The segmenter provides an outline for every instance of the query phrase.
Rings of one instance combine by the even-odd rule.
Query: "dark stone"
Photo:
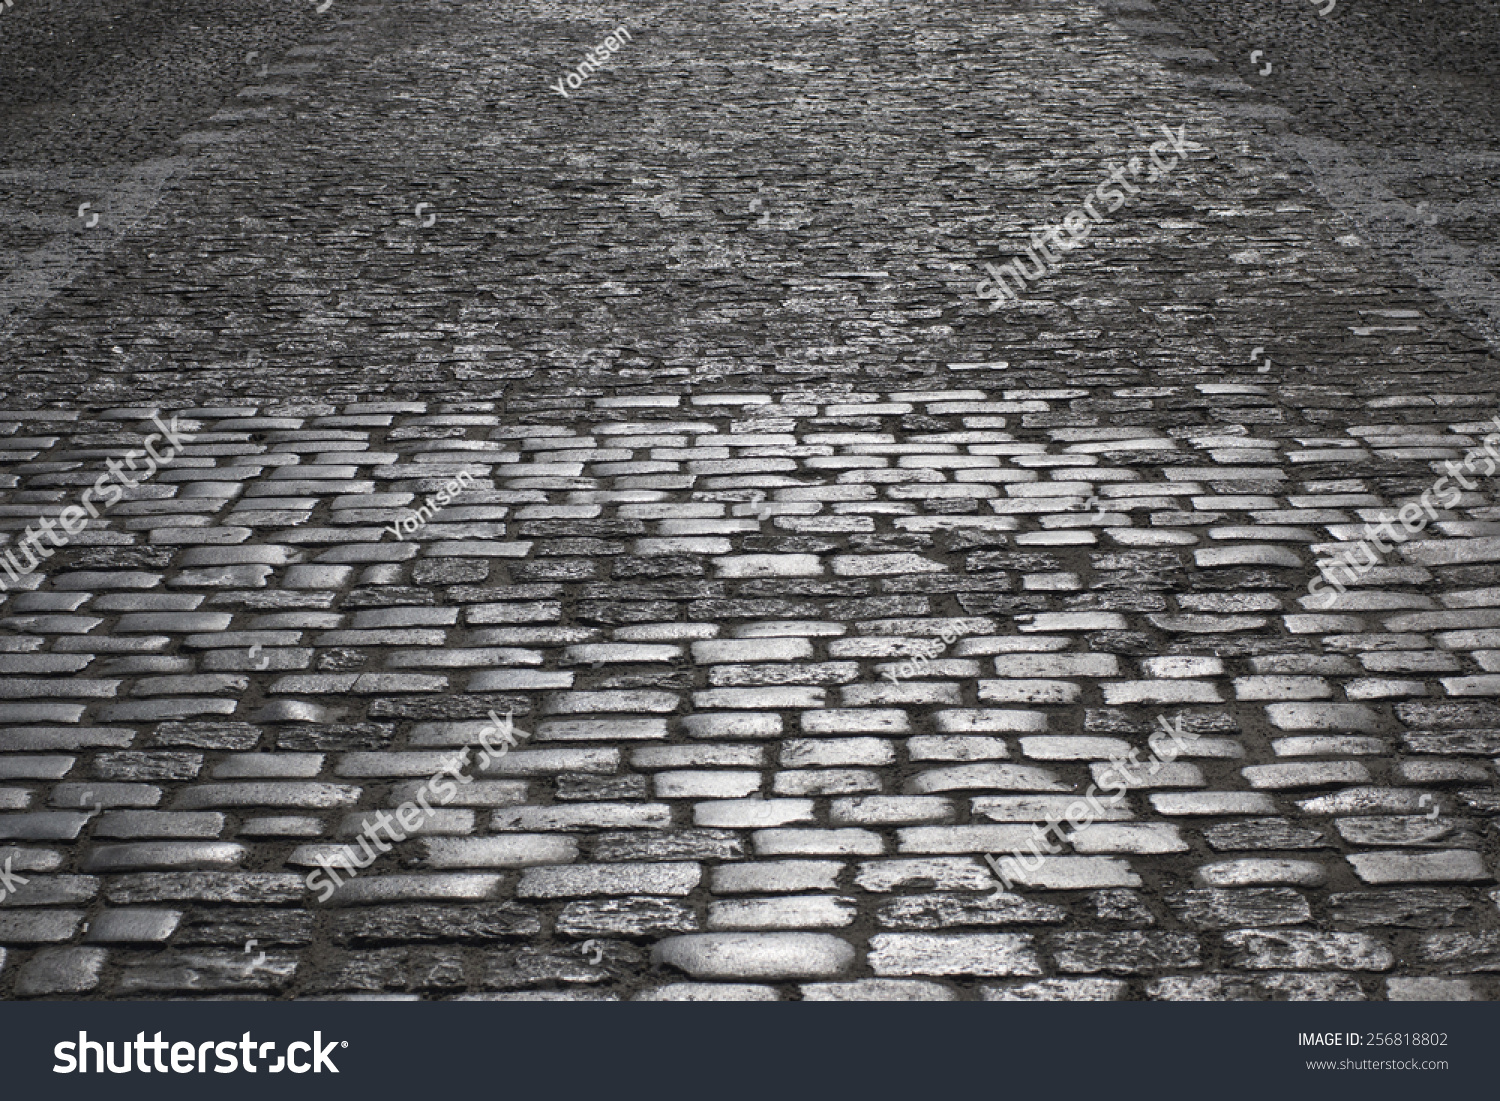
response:
[[[211,950],[181,951],[171,949],[145,957],[126,961],[121,968],[116,988],[118,994],[187,992],[198,993],[269,993],[283,988],[290,983],[297,970],[297,960],[281,956],[256,963],[258,956],[232,951]]]
[[[1469,729],[1471,733],[1478,733],[1473,728],[1500,728],[1500,703],[1487,701],[1467,702],[1448,702],[1408,702],[1395,704],[1396,715],[1406,727],[1419,729],[1431,727],[1444,730]],[[1500,738],[1500,732],[1485,731],[1491,737]],[[1478,752],[1493,753],[1494,749],[1485,749]]]
[[[586,685],[579,685],[590,690],[656,688],[685,692],[694,687],[696,674],[693,669],[678,669],[678,670],[647,672],[619,672],[590,678]]]
[[[1107,889],[1094,891],[1089,897],[1094,906],[1096,915],[1099,919],[1136,927],[1148,927],[1156,925],[1157,921],[1139,892],[1127,889]]]
[[[254,909],[192,909],[185,914],[172,938],[172,943],[177,946],[229,946],[240,948],[254,938],[260,949],[301,946],[311,943],[314,935],[315,915],[307,911],[258,908]]]
[[[556,799],[561,802],[577,801],[622,800],[644,800],[648,794],[647,778],[639,773],[615,776],[599,776],[587,774],[561,774],[556,777]]]
[[[1403,735],[1403,741],[1410,752],[1419,754],[1495,756],[1500,753],[1500,729],[1472,729],[1440,733],[1424,730],[1411,731]]]
[[[1099,590],[1123,589],[1128,590],[1146,590],[1181,591],[1188,588],[1186,571],[1179,567],[1171,570],[1119,570],[1096,573],[1091,580],[1091,588]]]
[[[1010,546],[1010,537],[1003,532],[983,530],[960,529],[941,534],[949,550],[956,553],[993,548],[1004,548]],[[1061,560],[1049,555],[1032,555],[1030,556],[1052,564],[1040,567],[1045,570],[1059,569]],[[1021,566],[1000,566],[990,568],[1029,569]]]
[[[927,499],[924,503],[924,512],[931,514],[940,515],[972,514],[980,511],[980,502],[974,499],[965,497],[953,497],[947,498],[938,497]]]
[[[763,600],[714,600],[696,601],[689,605],[688,617],[693,620],[713,622],[730,619],[821,619],[821,604],[767,599]]]
[[[706,574],[704,558],[680,554],[649,557],[620,556],[611,560],[611,569],[614,577],[621,579],[643,577],[700,577]]]
[[[876,920],[884,928],[907,930],[920,930],[1024,924],[1062,923],[1068,915],[1061,907],[1028,899],[1016,894],[999,895],[918,894],[898,897],[884,903],[877,909]]]
[[[392,718],[416,721],[462,721],[487,718],[491,709],[503,716],[509,711],[517,717],[531,714],[533,701],[525,696],[509,696],[501,694],[454,694],[443,696],[426,696],[414,698],[379,699],[370,704],[369,712],[370,718]],[[367,728],[375,724],[359,724]]]
[[[308,981],[309,988],[316,991],[407,992],[434,990],[459,990],[466,986],[464,959],[461,948],[404,948],[364,950],[357,952],[334,951],[316,969]]]
[[[1454,932],[1429,934],[1421,940],[1420,957],[1426,962],[1441,965],[1449,972],[1500,971],[1500,932],[1482,931],[1478,932]]]
[[[497,990],[526,988],[546,983],[594,984],[638,973],[647,958],[642,949],[617,941],[581,945],[571,949],[550,949],[524,948],[485,954],[481,983],[484,989]]]
[[[578,595],[582,600],[639,601],[645,602],[699,599],[725,596],[728,591],[722,582],[687,579],[671,579],[627,584],[617,581],[594,583],[583,586]]]
[[[968,615],[1006,615],[1029,614],[1048,611],[1052,607],[1054,598],[1049,594],[1006,595],[983,593],[959,593],[956,598],[961,609]]]
[[[1080,932],[1055,934],[1051,939],[1058,969],[1070,973],[1146,974],[1200,967],[1201,962],[1197,937],[1191,934],[1150,931],[1121,931],[1117,932]]]
[[[1389,816],[1363,816],[1336,820],[1335,826],[1344,840],[1352,844],[1371,848],[1414,847],[1451,849],[1458,848],[1480,849],[1482,838],[1465,827],[1473,825],[1472,821],[1445,817],[1434,821],[1425,815],[1393,815]]]
[[[358,947],[428,941],[444,941],[465,944],[480,944],[533,937],[541,932],[541,919],[536,908],[512,902],[486,906],[400,905],[378,908],[361,908],[336,912],[331,915],[330,935],[334,944]]]
[[[261,728],[248,723],[237,722],[185,721],[160,723],[147,738],[145,744],[151,747],[175,747],[179,746],[210,750],[248,751],[254,749],[260,740]]]
[[[375,607],[414,606],[432,606],[436,604],[435,594],[429,589],[414,587],[392,586],[381,586],[372,588],[355,589],[344,596],[341,607],[352,609]]]
[[[1271,888],[1181,890],[1167,895],[1166,901],[1184,924],[1198,928],[1247,928],[1295,924],[1311,921],[1311,912],[1307,900],[1290,887]]]
[[[1091,633],[1087,637],[1090,649],[1096,652],[1137,656],[1144,655],[1158,655],[1161,651],[1161,645],[1153,636],[1144,632],[1123,630],[1109,630]]]
[[[676,618],[678,605],[671,601],[633,602],[596,601],[583,601],[578,604],[575,619],[582,624],[606,626],[617,626],[636,623],[670,622]]]
[[[159,570],[167,568],[170,564],[173,552],[171,548],[160,549],[141,547],[81,547],[68,549],[70,565],[77,570]]]
[[[454,585],[443,590],[443,597],[447,602],[460,604],[473,603],[491,603],[503,601],[556,599],[564,593],[564,586],[556,584],[518,584],[488,587],[465,585]]]
[[[490,571],[490,563],[481,559],[441,558],[437,559],[419,559],[412,568],[412,581],[418,585],[445,585],[471,583],[486,580]]]
[[[1286,818],[1261,818],[1232,821],[1206,827],[1203,832],[1210,846],[1217,851],[1255,851],[1304,850],[1330,847],[1325,830],[1301,826]]]
[[[394,740],[395,725],[383,723],[357,723],[353,724],[300,724],[286,728],[276,736],[276,748],[288,752],[312,752],[374,750],[389,748]]]
[[[153,905],[174,902],[207,902],[224,904],[269,905],[301,902],[305,892],[303,878],[300,874],[277,872],[223,872],[198,871],[136,873],[118,876],[107,880],[106,900],[114,905]]]
[[[1489,789],[1466,789],[1454,793],[1464,806],[1482,815],[1491,816],[1500,815],[1500,791]]]
[[[696,932],[701,927],[692,906],[678,901],[650,898],[620,898],[568,902],[557,918],[555,931],[562,936],[579,937],[608,936],[635,938],[654,938],[672,934]]]
[[[766,578],[745,580],[736,591],[740,597],[865,597],[874,593],[874,586],[869,579]]]
[[[1191,639],[1182,639],[1172,642],[1162,653],[1169,655],[1236,657],[1320,652],[1319,636],[1298,637],[1292,636],[1267,637],[1202,635]]]
[[[590,537],[594,539],[613,539],[645,535],[648,530],[644,521],[635,519],[589,520],[571,519],[523,521],[516,526],[517,536],[523,539],[546,539],[555,541],[563,537]]]
[[[1454,924],[1461,912],[1470,909],[1471,903],[1460,891],[1442,888],[1409,888],[1401,889],[1340,893],[1331,895],[1329,899],[1335,921],[1360,926],[1389,926],[1413,928],[1444,928]]]
[[[968,572],[981,572],[999,570],[1014,570],[1028,573],[1037,572],[1057,572],[1065,569],[1062,560],[1056,555],[1006,551],[969,554],[964,565]]]
[[[125,781],[187,780],[195,779],[201,770],[203,757],[201,753],[173,752],[148,753],[144,752],[123,751],[102,753],[97,756],[93,764],[94,775],[104,780]]]
[[[982,576],[963,576],[943,574],[933,574],[880,579],[878,588],[881,592],[942,594],[955,593],[1005,593],[1014,591],[1017,581],[1008,573],[995,573]]]
[[[1438,568],[1433,571],[1440,580],[1444,587],[1455,588],[1473,587],[1478,588],[1500,586],[1500,562]]]
[[[754,534],[745,536],[742,542],[742,552],[750,554],[775,553],[824,554],[840,549],[840,545],[832,540],[808,536],[772,535],[772,536]]]
[[[1194,591],[1224,591],[1229,592],[1252,591],[1286,591],[1295,587],[1293,583],[1279,578],[1277,574],[1268,569],[1242,569],[1233,568],[1200,571],[1184,579],[1187,588]]]
[[[524,562],[510,566],[512,576],[518,580],[527,582],[548,581],[571,582],[592,580],[598,575],[598,568],[594,561],[586,558],[568,559],[557,559]]]
[[[579,538],[569,538],[535,542],[533,548],[534,555],[542,557],[611,557],[625,553],[627,547],[622,543],[595,539]]]
[[[749,838],[733,831],[710,829],[686,829],[682,830],[630,830],[601,832],[593,842],[593,860],[606,863],[630,861],[733,860],[749,856]]]
[[[893,533],[856,534],[849,537],[849,546],[857,553],[883,554],[888,553],[919,553],[931,549],[934,545],[933,535],[925,533]]]
[[[1167,600],[1158,593],[1139,591],[1146,586],[1133,585],[1125,592],[1089,592],[1066,596],[1063,605],[1063,611],[1121,611],[1146,613],[1167,611]]]
[[[930,604],[926,596],[883,596],[854,600],[836,600],[826,603],[824,614],[828,619],[839,622],[855,622],[872,619],[907,617],[926,617],[932,614]]]
[[[1143,550],[1092,554],[1090,558],[1092,567],[1096,572],[1129,571],[1146,573],[1164,571],[1180,571],[1183,567],[1183,561],[1179,553],[1170,551],[1147,551]]]
[[[357,649],[344,647],[319,651],[316,667],[319,672],[347,672],[360,670],[365,666],[369,655]]]

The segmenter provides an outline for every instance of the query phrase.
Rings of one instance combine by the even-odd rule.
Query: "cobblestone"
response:
[[[0,533],[10,539],[136,438],[144,415],[178,413],[195,442],[0,599],[0,850],[29,881],[0,903],[0,997],[401,997],[515,1000],[1466,1000],[1500,995],[1491,819],[1500,811],[1500,543],[1485,479],[1326,607],[1307,591],[1320,561],[1421,491],[1480,440],[1495,406],[1493,362],[1459,315],[1351,233],[1237,79],[1211,86],[1165,60],[1118,16],[1066,0],[933,11],[778,12],[747,2],[662,17],[602,83],[554,104],[537,74],[593,34],[567,5],[537,14],[415,1],[398,15],[358,7],[314,36],[328,60],[224,91],[273,105],[216,120],[225,141],[186,142],[173,187],[68,288],[8,282],[0,320],[15,361],[0,414]],[[984,257],[1019,250],[1063,181],[1089,175],[1159,115],[1184,121],[1202,151],[1022,305],[988,316],[971,299]],[[382,809],[401,805],[478,738],[491,712],[513,716],[522,744],[453,780],[455,796],[321,904],[304,877]],[[667,75],[700,76],[728,46],[764,60],[751,99],[738,76],[690,103]],[[1097,785],[1175,719],[1185,748],[1111,800]],[[983,858],[1023,848],[1050,822],[1058,851],[1002,887]],[[392,528],[462,470],[475,480],[413,532]],[[752,218],[755,189],[777,191],[780,244]],[[984,102],[1028,102],[1005,126],[973,121],[975,91]],[[765,133],[748,159],[735,137],[741,114]],[[1271,346],[1276,374],[1248,368],[1246,343]],[[437,213],[430,227],[411,221],[405,187]],[[8,237],[0,260],[36,263]]]

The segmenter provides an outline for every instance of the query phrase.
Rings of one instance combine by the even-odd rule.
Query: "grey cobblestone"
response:
[[[197,427],[189,450],[0,599],[0,850],[29,881],[0,904],[0,997],[479,997],[498,1000],[1462,1000],[1500,993],[1492,819],[1500,810],[1500,546],[1485,480],[1326,607],[1306,591],[1319,561],[1423,489],[1480,440],[1496,407],[1492,363],[1445,306],[1383,267],[1299,173],[1244,174],[1273,134],[1167,65],[1098,10],[1061,0],[958,12],[973,49],[918,9],[822,21],[735,0],[716,19],[671,15],[643,63],[570,125],[508,81],[555,50],[555,33],[486,1],[448,9],[417,0],[396,24],[361,9],[327,36],[328,67],[278,66],[275,83],[245,89],[277,122],[221,119],[235,139],[187,160],[180,192],[109,254],[133,279],[84,282],[23,318],[1,423],[0,527],[11,537],[131,441],[144,411],[177,412]],[[1088,174],[1158,107],[1198,136],[1190,171],[1013,311],[988,316],[971,301],[981,258],[1020,246],[1053,181]],[[521,745],[454,781],[457,794],[322,904],[304,877],[384,809],[414,799],[495,712],[513,716]],[[760,116],[774,155],[749,169],[713,124],[757,104],[695,101],[706,126],[683,132],[672,80],[742,40],[783,61],[765,85],[795,121]],[[426,185],[435,225],[392,227],[384,185],[351,192],[343,214],[308,213],[312,183],[355,179],[383,180],[442,164],[467,182]],[[493,119],[406,96],[463,66],[522,107],[514,157],[496,157]],[[1175,719],[1188,735],[1182,753],[1081,817],[1115,766]],[[808,208],[782,247],[751,236],[750,192],[767,173]],[[1037,113],[1006,131],[952,109],[954,89],[1002,102],[1024,85]],[[937,34],[947,60],[898,50],[861,69],[828,66],[830,44],[924,41]],[[873,118],[903,117],[871,149],[844,115],[809,114],[833,82]],[[1058,851],[1002,888],[985,859],[1022,849],[1050,822]],[[402,539],[388,527],[464,469],[475,483]],[[1240,344],[1272,342],[1265,304],[1275,304],[1277,375],[1243,368]],[[172,369],[113,363],[112,342],[171,350]],[[848,166],[813,202],[812,151]],[[990,171],[1019,149],[1033,164],[1024,188]],[[308,239],[282,242],[278,225],[326,217]],[[259,342],[276,372],[229,367]],[[910,226],[971,227],[932,246]],[[363,75],[374,58],[402,78],[378,89]],[[1379,336],[1380,311],[1403,311],[1400,339]],[[1084,80],[1093,88],[1087,120],[1068,99]]]

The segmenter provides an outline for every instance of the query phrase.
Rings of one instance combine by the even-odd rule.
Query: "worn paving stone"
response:
[[[1051,942],[1059,970],[1072,973],[1150,974],[1162,971],[1201,966],[1199,938],[1190,934],[1130,931],[1103,933],[1054,933]]]
[[[98,948],[78,947],[44,949],[35,954],[22,968],[16,979],[16,994],[24,996],[73,995],[89,993],[98,985],[108,954],[106,950]]]
[[[869,963],[878,976],[940,975],[985,976],[1037,975],[1043,972],[1029,936],[1017,934],[954,934],[892,933],[871,937]]]
[[[1339,970],[1384,971],[1394,965],[1395,955],[1372,935],[1360,933],[1325,933],[1297,930],[1256,930],[1225,934],[1225,944],[1236,951],[1236,964],[1257,969],[1298,969],[1334,968]]]
[[[659,965],[675,967],[696,978],[717,979],[775,980],[832,977],[846,972],[856,959],[855,947],[834,935],[801,933],[717,933],[670,937],[659,942],[653,951],[653,961]]]

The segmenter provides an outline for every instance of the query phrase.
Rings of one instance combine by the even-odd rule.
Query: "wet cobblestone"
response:
[[[1391,500],[1383,485],[1428,476],[1438,460],[1382,445],[1352,469],[1298,459],[1419,433],[1455,455],[1485,431],[1463,411],[1366,399],[1353,429],[1245,429],[1227,455],[1209,418],[1219,386],[1199,383],[1153,397],[1179,424],[1083,429],[1056,422],[1099,391],[842,392],[744,392],[735,404],[668,392],[626,414],[603,398],[569,416],[572,468],[539,476],[525,459],[556,422],[474,403],[177,410],[200,440],[235,441],[235,451],[180,470],[150,515],[206,519],[169,543],[131,524],[134,500],[26,581],[34,594],[71,593],[68,616],[11,615],[12,655],[68,654],[1,673],[6,850],[30,881],[0,906],[12,996],[519,992],[605,988],[620,996],[741,997],[740,980],[780,997],[1386,997],[1397,979],[1459,982],[1429,990],[1487,997],[1495,916],[1489,835],[1492,704],[1468,695],[1487,654],[1484,522],[1492,496],[1469,492],[1403,560],[1445,547],[1444,564],[1396,569],[1353,590],[1363,611],[1308,612],[1316,546]],[[396,808],[479,730],[480,706],[512,709],[527,737],[410,837],[319,906],[303,875],[379,808]],[[981,859],[1021,846],[1033,823],[1064,813],[1112,755],[1145,746],[1158,717],[1183,719],[1187,751],[1006,893]],[[398,557],[365,553],[400,545],[345,506],[352,472],[378,521],[461,464],[476,480],[447,510],[503,513],[483,539],[453,538],[435,521]],[[641,581],[604,556],[589,577],[536,584],[515,579],[581,530],[614,531],[627,548],[663,539],[696,568]],[[68,459],[93,420],[134,424],[124,409],[59,423],[17,472],[16,500],[65,500]],[[998,486],[974,512],[952,513],[869,473],[938,471],[928,486]],[[1231,595],[1258,608],[1249,637],[1238,616],[1191,610],[1197,580],[1253,559]],[[771,448],[790,456],[789,469],[693,473],[685,450],[756,456]],[[266,572],[207,576],[200,565],[229,525]],[[243,503],[290,480],[307,503],[300,523],[271,515],[234,522]],[[1034,587],[1031,613],[965,614],[974,591],[1022,592],[1037,574],[1074,580]],[[281,654],[360,656],[359,673],[286,674]],[[1400,659],[1408,689],[1349,703],[1365,672]],[[794,524],[853,516],[873,521],[798,551]],[[1292,530],[1256,522],[1334,495],[1360,502],[1303,515]],[[125,575],[96,569],[100,547],[157,554]],[[253,646],[262,659],[236,680],[197,672]],[[1095,524],[1087,497],[1125,481],[1136,493]],[[316,611],[266,609],[251,598],[264,591],[316,595]],[[319,450],[322,430],[383,410],[379,425],[340,431],[336,454]],[[1092,445],[1098,437],[1150,441],[1151,463]],[[118,643],[138,639],[172,666],[122,664]],[[1110,590],[1112,575],[1144,568],[1157,588]],[[1159,593],[1159,600],[1095,610],[1110,591]],[[1034,405],[1046,423],[991,411],[1005,403]],[[904,601],[851,620],[847,601]],[[463,418],[435,447],[415,430]],[[24,432],[42,415],[15,410],[0,420]],[[258,967],[239,950],[253,936],[271,955]],[[720,535],[671,535],[689,516]],[[1233,393],[1271,398],[1272,389],[1243,382]],[[263,421],[298,423],[257,440]],[[967,482],[973,469],[1017,478]]]
[[[25,111],[4,116],[0,309],[0,556],[71,504],[161,416],[192,434],[185,450],[0,593],[0,862],[27,881],[0,899],[0,997],[646,1000],[1493,1000],[1500,939],[1492,818],[1500,811],[1500,536],[1494,479],[1477,478],[1329,604],[1308,593],[1320,560],[1426,490],[1494,430],[1500,396],[1479,275],[1454,291],[1354,184],[1329,186],[1338,158],[1289,139],[1281,95],[1312,129],[1308,92],[1254,86],[1232,72],[1237,31],[1164,0],[1095,7],[1070,0],[936,7],[734,0],[704,11],[421,1],[391,10],[338,0],[330,16],[248,13],[226,20],[213,72],[185,73],[154,102],[150,132],[92,121],[54,151]],[[974,285],[1169,125],[1197,146],[1178,171],[1145,187],[1020,303],[990,313]],[[466,776],[454,797],[378,847],[368,840],[485,728],[511,714],[521,743]],[[1079,826],[1073,810],[1127,752],[1150,757],[1163,722],[1184,732],[1184,750]],[[50,49],[61,0],[6,16],[0,59]],[[622,19],[634,37],[568,98],[549,87]],[[1003,887],[988,862],[1052,826],[1058,852]],[[359,837],[371,864],[322,899],[308,877]],[[1441,207],[1482,268],[1485,208]],[[1333,71],[1340,42],[1321,29],[1310,52]]]

